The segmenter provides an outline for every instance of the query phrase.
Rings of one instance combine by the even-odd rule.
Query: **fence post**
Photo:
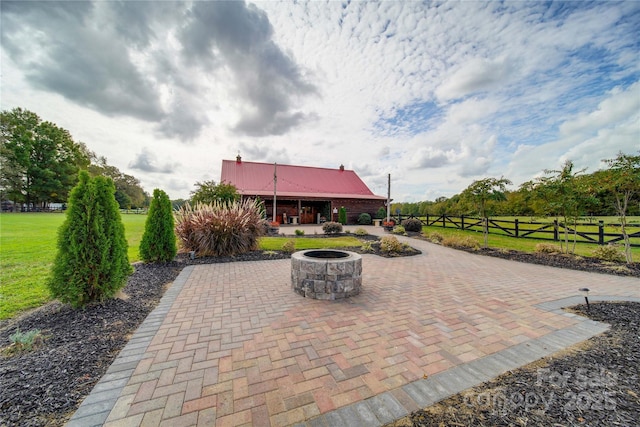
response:
[[[604,222],[603,220],[599,220],[598,223],[598,244],[600,245],[604,245]]]
[[[429,226],[429,215],[430,214],[426,213],[426,225]]]
[[[445,223],[446,214],[443,214],[442,217],[442,227],[445,228],[446,228],[446,221]]]
[[[554,221],[554,241],[558,241],[559,240],[558,235],[558,221],[556,218]]]
[[[519,219],[517,218],[516,217],[514,223],[514,227],[515,237],[518,238],[519,236]]]
[[[464,215],[461,215],[461,228],[464,232],[465,227],[464,220]]]

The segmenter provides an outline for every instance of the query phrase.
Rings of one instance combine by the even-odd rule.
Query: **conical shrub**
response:
[[[79,177],[79,182],[70,195],[66,218],[59,230],[57,245],[58,249],[50,277],[47,283],[52,296],[75,307],[80,307],[92,302],[104,300],[111,297],[126,284],[127,276],[132,272],[127,253],[127,243],[117,203],[115,199],[115,188],[111,179],[100,176],[91,179],[86,171],[81,171]]]
[[[155,188],[145,224],[145,228],[139,249],[141,258],[146,262],[167,262],[173,260],[177,252],[176,237],[174,230],[174,220],[171,202],[167,194],[163,191]]]

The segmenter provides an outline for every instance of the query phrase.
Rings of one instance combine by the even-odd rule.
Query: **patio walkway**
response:
[[[423,255],[390,259],[371,255],[363,255],[363,293],[346,301],[321,301],[302,298],[291,290],[289,260],[243,262],[186,267],[73,417],[68,426],[197,426],[382,425],[427,405],[606,330],[606,325],[562,312],[561,307],[583,302],[577,288],[590,287],[590,300],[640,300],[640,283],[637,279],[559,269],[470,254],[412,239],[411,245],[421,250]],[[370,232],[380,233],[380,228],[369,227]]]

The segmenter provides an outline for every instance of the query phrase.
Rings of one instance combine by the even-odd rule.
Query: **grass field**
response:
[[[497,248],[509,249],[527,252],[534,252],[537,244],[542,242],[558,245],[561,243],[548,240],[542,240],[530,238],[515,238],[499,234],[489,234],[488,239],[488,247]],[[423,227],[424,233],[436,232],[446,237],[451,236],[474,236],[482,246],[483,240],[483,235],[481,229],[464,231],[454,228],[444,228],[440,226]],[[585,243],[576,243],[575,254],[582,256],[592,256],[592,252],[599,246],[597,244]],[[634,261],[640,260],[640,247],[634,247],[632,251]],[[573,241],[571,234],[569,237],[569,244],[571,249]]]
[[[502,235],[507,236],[514,233],[514,220],[519,219],[519,236],[525,236],[530,239],[547,239],[552,242],[553,235],[552,218],[508,217],[490,217],[490,235]],[[587,220],[579,221],[576,230],[584,235],[578,234],[577,241],[588,243],[590,239],[598,240],[598,221],[602,220],[605,225],[603,230],[605,234],[604,241],[608,242],[621,233],[620,227],[613,225],[618,223],[618,217],[594,217]],[[451,217],[444,222],[446,227],[442,227],[442,221],[439,221],[428,228],[438,229],[455,228],[454,221],[459,228],[461,222],[460,217]],[[478,219],[465,218],[464,229],[480,233],[483,227]],[[627,233],[636,233],[640,231],[640,217],[627,217],[628,225]],[[640,245],[640,237],[635,237],[630,240],[632,244]],[[559,228],[559,239],[564,240],[564,228]],[[569,240],[573,242],[573,234],[569,232]],[[431,223],[438,217],[430,217]],[[568,228],[573,228],[570,223]]]
[[[22,213],[20,214],[0,214],[0,320],[10,318],[20,312],[43,304],[50,300],[49,292],[44,282],[48,276],[56,253],[57,231],[65,219],[65,215],[60,213]],[[129,214],[122,217],[129,246],[128,255],[131,262],[139,260],[138,248],[144,229],[145,215]]]

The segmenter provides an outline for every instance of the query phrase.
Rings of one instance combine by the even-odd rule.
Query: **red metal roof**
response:
[[[221,182],[233,184],[241,195],[273,196],[274,190],[274,171],[277,176],[277,197],[345,198],[368,199],[376,199],[385,200],[386,197],[374,195],[353,170],[347,170],[276,164],[240,161],[232,160],[223,160],[221,176]]]

